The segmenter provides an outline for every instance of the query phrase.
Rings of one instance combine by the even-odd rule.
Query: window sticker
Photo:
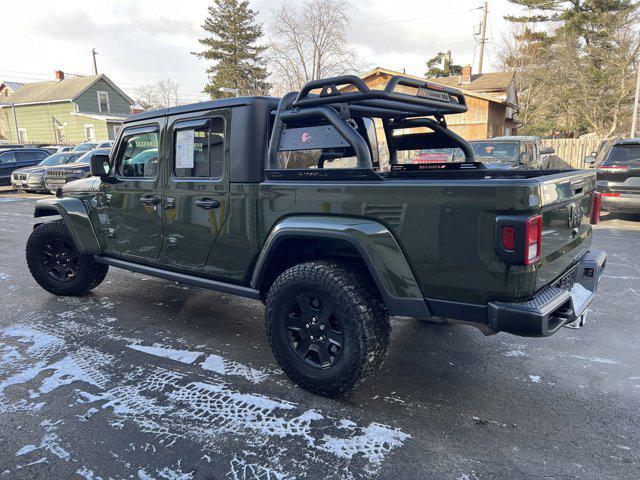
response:
[[[176,168],[185,168],[189,169],[194,167],[194,130],[179,130],[176,134],[176,141],[175,164]]]

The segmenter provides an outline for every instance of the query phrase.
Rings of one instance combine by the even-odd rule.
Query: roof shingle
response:
[[[30,83],[25,84],[12,94],[5,99],[5,103],[17,104],[47,102],[67,100],[72,100],[85,90],[103,75],[92,75],[81,77],[72,77],[66,78],[60,81],[50,81]]]
[[[506,93],[513,79],[513,72],[491,72],[489,73],[477,74],[471,75],[471,83],[462,83],[458,75],[446,77],[432,78],[428,79],[428,81],[441,84],[448,86],[460,88],[467,90],[484,93]]]

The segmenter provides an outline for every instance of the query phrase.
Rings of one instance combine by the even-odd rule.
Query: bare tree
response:
[[[275,93],[280,94],[286,91],[299,90],[303,84],[311,80],[356,72],[359,68],[357,55],[348,45],[346,35],[351,25],[349,14],[350,3],[345,0],[306,0],[302,4],[285,1],[273,13],[269,27],[270,43],[270,60]]]
[[[145,85],[141,86],[136,89],[136,102],[146,110],[152,109],[165,108],[180,105],[179,86],[180,85],[168,78],[151,85]]]
[[[597,33],[589,43],[577,32],[567,29],[562,30],[534,31],[532,25],[520,23],[514,25],[511,35],[505,37],[501,43],[501,67],[515,72],[520,108],[520,120],[524,122],[523,133],[548,134],[556,131],[580,134],[592,131],[604,139],[627,132],[631,114],[635,77],[640,60],[640,35],[638,31],[638,9],[619,14],[601,14]]]

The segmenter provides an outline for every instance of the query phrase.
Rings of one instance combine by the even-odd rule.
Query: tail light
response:
[[[601,209],[601,202],[602,196],[608,194],[602,194],[598,192],[594,192],[592,203],[591,213],[590,218],[590,222],[593,226],[598,223],[600,219]]]
[[[526,232],[525,265],[530,265],[536,263],[540,258],[541,248],[542,218],[539,214],[528,219],[526,226]]]
[[[541,256],[542,222],[542,217],[539,215],[529,217],[525,216],[508,216],[507,215],[497,217],[496,224],[495,250],[498,255],[509,264],[530,266],[539,261]]]
[[[515,228],[512,226],[502,226],[502,246],[505,250],[510,251],[515,251]]]

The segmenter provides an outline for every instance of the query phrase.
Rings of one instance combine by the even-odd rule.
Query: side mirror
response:
[[[100,177],[104,177],[108,176],[110,168],[110,162],[109,155],[101,154],[92,154],[90,161],[90,170],[92,176]]]
[[[545,147],[540,150],[540,154],[543,155],[550,155],[555,153],[555,149],[552,147]]]
[[[592,155],[591,155],[584,157],[584,162],[587,164],[594,164],[596,160],[596,156]]]

